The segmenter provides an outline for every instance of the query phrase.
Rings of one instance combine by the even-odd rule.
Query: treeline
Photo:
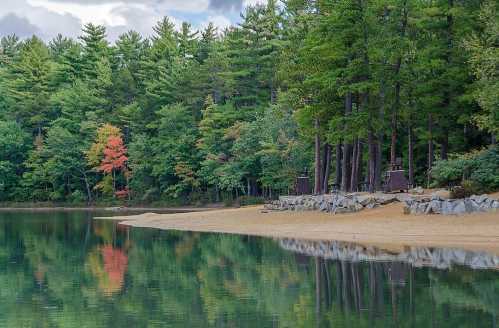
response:
[[[0,200],[92,202],[119,198],[148,203],[156,201],[207,202],[244,195],[269,197],[292,190],[296,176],[307,170],[315,179],[315,193],[326,192],[334,185],[346,191],[381,188],[383,171],[400,157],[407,169],[411,185],[430,183],[433,161],[494,143],[499,131],[499,24],[496,1],[351,0],[319,1],[291,0],[281,4],[271,0],[268,4],[246,8],[239,25],[219,32],[212,24],[198,32],[185,22],[178,31],[167,17],[158,23],[151,38],[144,38],[134,31],[123,34],[113,45],[106,41],[105,27],[87,24],[77,40],[58,36],[47,44],[35,36],[23,41],[12,35],[2,37],[0,45]]]

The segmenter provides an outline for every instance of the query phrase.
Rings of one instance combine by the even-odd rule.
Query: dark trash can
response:
[[[296,178],[295,187],[295,193],[298,195],[307,195],[311,193],[310,186],[309,177],[307,176],[301,176]]]

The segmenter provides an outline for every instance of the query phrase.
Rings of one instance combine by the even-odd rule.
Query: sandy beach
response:
[[[257,206],[232,209],[213,210],[208,212],[161,214],[145,214],[134,216],[120,216],[109,218],[120,221],[124,225],[138,227],[188,231],[228,233],[283,238],[292,238],[312,240],[338,240],[394,248],[405,246],[448,247],[477,251],[485,251],[499,255],[499,213],[495,212],[458,216],[431,215],[427,216],[404,215],[401,202],[356,213],[335,215],[313,211],[305,212],[292,212],[286,211],[276,212],[263,210],[263,206]]]

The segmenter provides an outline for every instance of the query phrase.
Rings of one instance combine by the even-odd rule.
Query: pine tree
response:
[[[82,58],[83,64],[82,70],[85,78],[92,79],[96,78],[96,71],[98,63],[102,62],[109,54],[108,42],[106,40],[106,30],[104,26],[95,25],[90,22],[83,27],[83,35],[79,37],[82,43],[83,48],[82,50],[83,54]]]
[[[49,104],[49,100],[51,91],[50,84],[50,80],[54,67],[50,61],[49,50],[40,39],[34,37],[23,42],[18,56],[11,63],[6,70],[6,80],[2,81],[3,87],[6,91],[7,95],[11,99],[9,111],[11,116],[40,135],[43,129],[53,117]]]

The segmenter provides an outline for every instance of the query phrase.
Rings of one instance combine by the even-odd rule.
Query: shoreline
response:
[[[342,241],[368,245],[399,248],[410,246],[456,248],[477,251],[484,251],[499,255],[499,213],[495,212],[471,214],[459,216],[431,215],[404,215],[401,202],[355,213],[333,215],[316,211],[300,212],[281,211],[277,212],[263,210],[262,206],[243,207],[238,209],[218,209],[206,212],[163,214],[150,213],[132,216],[121,216],[96,218],[118,220],[123,225],[134,227],[171,230],[235,234],[277,238],[291,238],[320,241]]]
[[[227,207],[127,207],[114,206],[77,207],[55,206],[54,207],[46,206],[41,207],[0,207],[0,213],[3,212],[76,212],[80,211],[85,212],[113,212],[117,213],[140,212],[161,212],[180,213],[195,212],[219,210]]]

